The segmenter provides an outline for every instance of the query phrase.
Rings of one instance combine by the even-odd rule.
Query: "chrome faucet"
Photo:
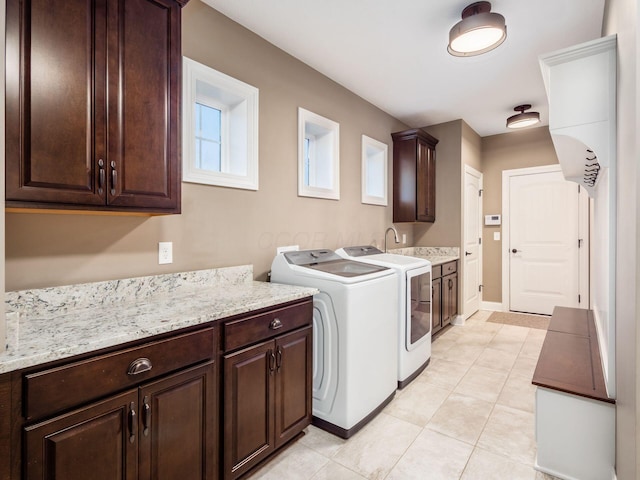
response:
[[[397,230],[392,226],[385,231],[384,242],[385,249],[384,250],[386,254],[387,252],[387,235],[389,231],[393,231],[394,235],[394,239],[396,244],[400,243]]]

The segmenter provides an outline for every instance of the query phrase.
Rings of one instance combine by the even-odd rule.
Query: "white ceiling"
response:
[[[465,58],[453,57],[446,52],[449,29],[460,20],[461,11],[473,0],[202,0],[217,10],[412,127],[426,126],[462,118],[482,137],[506,132],[505,119],[514,113],[513,107],[528,102],[541,114],[542,124],[548,124],[547,100],[538,62],[539,55],[601,37],[604,0],[494,0],[491,11],[504,15],[507,26],[507,39],[500,47],[484,55]]]

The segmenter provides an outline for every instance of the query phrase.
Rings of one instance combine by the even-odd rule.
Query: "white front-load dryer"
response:
[[[397,273],[399,335],[398,336],[398,369],[397,374],[398,388],[403,388],[407,385],[426,368],[430,360],[431,352],[431,337],[432,317],[431,307],[432,297],[431,264],[428,260],[409,256],[385,253],[372,246],[354,246],[337,249],[335,253],[344,258],[352,259],[362,262],[394,269]]]
[[[397,384],[397,340],[398,334],[396,272],[392,269],[341,258],[330,250],[306,250],[278,254],[272,262],[271,282],[314,287],[321,291],[314,296],[313,324],[314,328],[313,377],[313,424],[343,438],[349,438],[379,412],[394,396]]]

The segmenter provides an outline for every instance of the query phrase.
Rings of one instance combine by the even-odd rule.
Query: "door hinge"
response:
[[[481,236],[478,240],[480,246],[482,244],[482,240]]]
[[[482,292],[483,286],[481,283],[478,288],[478,291],[481,292]]]
[[[581,296],[582,295],[578,294],[578,303],[581,303]]]
[[[581,189],[581,187],[578,183],[578,192],[580,195]]]
[[[478,193],[479,191],[479,197],[481,197],[483,192],[483,189],[479,189]]]
[[[578,248],[581,248],[583,243],[583,239],[578,239]]]

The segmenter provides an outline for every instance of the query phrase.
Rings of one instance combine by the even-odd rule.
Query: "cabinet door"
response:
[[[274,450],[274,417],[273,413],[274,399],[274,382],[276,363],[274,348],[274,341],[267,341],[232,354],[224,355],[224,479],[237,478],[266,457]]]
[[[432,335],[439,330],[442,326],[442,292],[441,288],[442,284],[442,278],[434,278],[432,281],[432,309],[433,307],[432,316]]]
[[[431,222],[435,222],[435,149],[420,139],[418,139],[417,166],[417,179],[416,218],[418,221]]]
[[[218,463],[216,459],[218,454],[215,375],[214,364],[211,362],[203,366],[196,367],[142,387],[139,394],[140,413],[139,418],[139,480],[208,480],[217,478]]]
[[[449,324],[457,314],[457,273],[443,277],[443,318],[442,320],[443,326]]]
[[[131,480],[137,477],[138,432],[137,427],[137,390],[131,390],[106,400],[32,426],[25,428],[25,479],[30,480],[58,479],[71,480]]]
[[[109,0],[108,39],[109,76],[108,81],[110,95],[108,101],[109,127],[108,201],[109,205],[175,210],[179,208],[180,173],[178,151],[180,78],[181,74],[180,25],[180,7],[175,0]]]
[[[105,191],[98,191],[99,173],[93,166],[106,155],[106,111],[105,94],[106,50],[105,46],[106,24],[106,0],[7,0],[6,27],[6,199],[73,204],[100,205],[105,203]]]
[[[393,149],[393,222],[414,222],[416,219],[416,196],[417,192],[416,177],[417,172],[416,165],[417,141],[415,137],[412,138],[394,138]]]
[[[450,303],[450,318],[452,321],[456,315],[457,317],[458,311],[458,277],[457,273],[451,276],[451,283],[450,296],[451,294]]]
[[[312,410],[312,326],[276,338],[276,361],[275,410],[275,443],[276,449],[291,439],[302,431],[311,422]]]

